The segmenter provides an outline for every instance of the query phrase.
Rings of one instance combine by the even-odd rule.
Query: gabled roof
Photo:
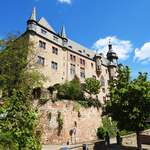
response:
[[[44,17],[42,17],[38,22],[39,24],[48,29],[54,32],[54,30]]]

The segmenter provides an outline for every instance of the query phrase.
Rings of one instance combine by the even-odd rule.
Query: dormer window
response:
[[[58,42],[58,37],[57,36],[53,36],[53,40],[57,42]]]
[[[89,53],[88,55],[87,53],[87,57],[90,57]]]
[[[45,35],[46,35],[47,31],[43,29],[41,29],[41,33]]]
[[[72,46],[71,45],[67,46],[72,49]]]
[[[79,49],[78,52],[82,53],[81,49],[80,51]]]

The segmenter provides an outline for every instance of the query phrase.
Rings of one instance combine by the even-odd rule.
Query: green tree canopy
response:
[[[84,90],[91,95],[94,94],[94,95],[98,94],[101,86],[100,83],[100,81],[99,81],[94,78],[87,78],[85,79]]]
[[[33,43],[29,42],[27,35],[20,38],[11,38],[7,40],[0,41],[0,58],[1,62],[0,69],[0,88],[3,92],[2,99],[4,104],[0,108],[0,148],[2,147],[7,150],[11,149],[16,150],[29,150],[27,149],[36,150],[40,150],[40,143],[35,131],[36,125],[37,114],[35,109],[32,103],[32,91],[34,87],[41,85],[44,78],[39,72],[30,69],[30,57],[33,51],[32,52],[33,47]]]
[[[150,81],[148,81],[147,77],[147,73],[139,73],[139,75],[136,79],[132,80],[130,78],[130,70],[129,68],[124,66],[120,66],[118,69],[118,79],[114,80],[110,83],[110,99],[106,104],[105,113],[111,116],[113,120],[117,121],[119,129],[125,129],[129,131],[136,131],[138,135],[140,131],[144,129],[146,125],[145,121],[150,115]],[[138,146],[140,150],[139,135],[138,137],[137,135],[138,145]]]

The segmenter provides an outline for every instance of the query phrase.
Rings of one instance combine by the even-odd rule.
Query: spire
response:
[[[60,32],[60,36],[64,38],[67,38],[65,29],[64,25],[63,25]]]
[[[33,20],[36,21],[36,7],[34,7],[32,13],[32,14],[29,20]]]
[[[110,38],[109,40],[109,44],[108,45],[109,51],[112,51],[112,43]]]
[[[115,62],[113,61],[118,59],[118,57],[115,51],[113,51],[112,44],[111,40],[109,38],[108,50],[107,55],[107,59],[111,61],[109,62]]]

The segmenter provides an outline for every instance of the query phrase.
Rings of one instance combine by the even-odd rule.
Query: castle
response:
[[[31,67],[36,69],[47,77],[47,81],[44,83],[44,87],[47,88],[53,85],[58,83],[60,84],[73,79],[75,75],[79,78],[81,82],[84,82],[85,78],[93,77],[101,82],[101,89],[98,95],[98,99],[102,102],[107,101],[108,87],[108,83],[112,78],[116,78],[117,70],[117,64],[118,56],[113,50],[111,42],[108,45],[108,52],[105,58],[103,54],[99,54],[73,41],[66,36],[64,25],[59,33],[55,32],[51,25],[47,22],[45,18],[37,19],[36,9],[34,8],[31,16],[27,22],[27,31],[23,34],[28,34],[30,41],[34,42],[34,46],[36,54],[35,65]],[[79,118],[71,102],[60,102],[53,104],[47,104],[41,108],[40,128],[44,129],[43,130],[42,141],[46,144],[54,143],[56,144],[66,142],[71,139],[69,134],[72,129],[76,128],[76,140],[79,141],[91,140],[95,139],[96,135],[96,130],[99,126],[101,122],[97,119],[100,118],[101,114],[97,109],[93,108],[87,109],[89,110],[82,109],[82,117]],[[62,135],[58,137],[56,132],[57,124],[57,111],[60,111],[64,116],[64,125]],[[51,121],[47,118],[49,112],[51,115]],[[82,129],[85,128],[85,130]]]
[[[105,100],[108,86],[109,79],[116,77],[116,72],[117,62],[118,58],[115,52],[113,51],[111,42],[110,44],[109,42],[107,55],[106,59],[103,54],[98,54],[91,50],[69,39],[66,35],[64,25],[59,33],[55,32],[53,28],[49,24],[43,16],[40,20],[37,20],[36,9],[34,8],[31,16],[27,22],[27,31],[25,32],[29,34],[29,39],[35,43],[37,57],[36,55],[36,64],[34,67],[37,69],[47,77],[47,82],[43,83],[46,88],[55,84],[59,83],[64,83],[65,81],[69,81],[73,79],[75,75],[79,78],[81,82],[84,82],[84,79],[91,77],[95,78],[101,82],[102,90],[103,91],[99,94],[99,98]]]

